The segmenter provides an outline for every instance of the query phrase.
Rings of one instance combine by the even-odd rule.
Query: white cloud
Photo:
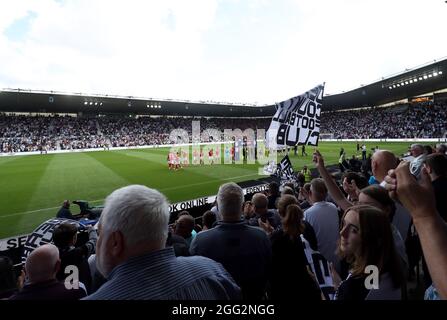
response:
[[[25,0],[21,1],[17,1],[9,2],[6,6],[3,2],[0,11],[0,34],[4,32],[7,27],[11,25],[15,21],[26,16],[30,10],[32,10],[36,7],[35,2],[33,5],[33,1],[29,0]]]
[[[445,32],[444,19],[447,7],[443,1],[384,0],[344,1],[316,0],[306,2],[295,0],[195,0],[143,1],[93,0],[38,0],[8,2],[6,10],[0,10],[0,87],[25,88],[180,99],[273,103],[300,93],[325,80],[327,93],[334,93],[353,88],[391,74],[446,55],[447,45],[442,39]],[[28,33],[19,40],[7,37],[5,32],[14,22],[27,16],[31,12],[35,13]]]

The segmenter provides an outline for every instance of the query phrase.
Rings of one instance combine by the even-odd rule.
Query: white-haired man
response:
[[[98,270],[109,280],[97,291],[86,299],[121,299],[173,300],[234,299],[239,298],[240,290],[231,277],[221,265],[209,259],[202,257],[175,257],[173,247],[165,248],[166,239],[168,234],[169,206],[165,196],[156,190],[138,185],[132,185],[116,190],[108,196],[99,222],[96,263]]]
[[[249,226],[242,218],[242,207],[244,199],[243,192],[240,186],[234,183],[227,183],[220,186],[217,197],[219,212],[222,216],[223,220],[218,222],[217,226],[212,229],[198,233],[192,242],[190,248],[191,255],[199,255],[207,257],[221,263],[225,268],[230,273],[242,290],[243,299],[251,299],[258,300],[262,298],[265,292],[272,252],[269,238],[263,230],[257,227]]]

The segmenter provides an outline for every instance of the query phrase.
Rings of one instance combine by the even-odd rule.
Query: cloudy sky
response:
[[[0,88],[16,88],[162,98],[271,104],[299,94],[322,82],[326,83],[325,93],[339,93],[416,66],[447,56],[446,26],[447,6],[444,0],[172,0],[0,0]]]

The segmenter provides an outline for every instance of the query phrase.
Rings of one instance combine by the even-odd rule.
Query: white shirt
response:
[[[311,207],[304,212],[304,218],[314,229],[318,242],[318,247],[321,254],[329,261],[337,265],[338,259],[335,253],[337,246],[337,242],[339,238],[339,222],[338,211],[335,205],[328,202],[324,201],[314,203]]]

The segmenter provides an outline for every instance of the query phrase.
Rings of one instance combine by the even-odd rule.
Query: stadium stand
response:
[[[200,120],[200,127],[208,130],[217,128],[221,133],[225,129],[268,129],[271,120],[267,118],[250,119],[240,118],[233,119],[225,118],[198,118],[194,119],[179,117],[152,117],[127,118],[123,116],[103,117],[39,116],[20,116],[1,114],[0,119],[0,153],[81,149],[95,148],[126,147],[150,145],[162,145],[170,143],[169,134],[173,129],[183,129],[190,133],[192,120]],[[335,139],[405,138],[442,138],[446,136],[447,128],[447,113],[446,104],[440,103],[425,102],[409,105],[400,105],[396,107],[330,112],[326,112],[322,117],[321,132],[332,132]],[[209,140],[204,134],[205,142]]]
[[[119,230],[128,240],[134,237],[124,222],[114,231],[100,230],[98,245],[102,242],[103,246],[98,255],[91,255],[95,249],[84,250],[90,238],[96,243],[96,231],[89,229],[89,233],[78,231],[75,237],[59,249],[59,259],[65,260],[61,252],[66,249],[81,251],[83,265],[95,260],[113,276],[107,283],[105,278],[97,285],[87,277],[84,281],[90,296],[86,299],[230,299],[238,297],[241,288],[242,298],[260,300],[321,298],[353,300],[376,299],[421,299],[425,291],[426,299],[446,298],[445,257],[446,233],[441,219],[445,217],[442,200],[447,198],[445,156],[439,150],[434,163],[428,162],[429,173],[421,173],[422,180],[414,179],[405,165],[397,165],[397,159],[379,175],[378,158],[382,151],[372,148],[375,153],[361,160],[353,155],[346,170],[353,170],[365,183],[372,175],[371,184],[377,185],[364,188],[358,184],[343,180],[351,171],[336,181],[331,173],[325,169],[322,156],[318,171],[324,179],[311,182],[309,192],[302,184],[287,182],[288,195],[284,195],[285,184],[278,184],[254,198],[239,191],[238,196],[241,204],[251,200],[255,207],[252,212],[244,212],[258,228],[248,226],[244,220],[240,206],[229,212],[225,212],[223,202],[210,208],[212,204],[188,208],[186,215],[176,221],[166,240],[165,235],[155,244],[147,240],[137,253],[130,249],[112,265],[104,264],[104,258],[114,260],[114,251],[104,245],[108,240],[106,236]],[[214,136],[211,131],[215,129],[222,133],[227,129],[268,129],[271,117],[184,117],[180,114],[175,116],[131,116],[127,114],[101,115],[93,113],[75,116],[60,113],[20,114],[0,112],[0,153],[39,152],[156,145],[160,146],[172,143],[170,135],[175,128],[192,133],[192,120],[199,120],[202,131],[201,142],[225,141],[224,135]],[[351,110],[326,111],[321,118],[320,132],[330,132],[334,139],[445,138],[447,131],[447,102],[424,101],[384,107],[374,107]],[[152,275],[154,282],[158,277],[170,279],[168,290],[164,282],[156,289],[141,281],[147,275],[143,272],[130,278],[120,278],[120,273],[131,274],[142,261],[149,270],[156,258],[163,265],[183,263],[185,269],[196,271],[189,273],[194,285],[187,288],[178,271],[168,277],[159,269]],[[46,279],[14,285],[22,267],[18,264],[14,270],[10,262],[4,263],[12,276],[9,285],[0,287],[0,297],[16,297],[35,298],[35,284],[51,283],[50,293],[62,291],[61,278],[49,273]],[[357,266],[371,263],[377,264],[382,290],[375,291],[363,285],[366,275]],[[284,272],[283,263],[293,258],[297,248],[300,256],[292,265],[301,268],[302,274],[296,278],[296,287],[304,283],[303,292],[295,292],[293,286],[285,285],[293,271]],[[123,205],[121,208],[126,215],[140,215],[148,221],[156,212]],[[376,189],[384,194],[390,204],[394,203],[389,196],[397,197],[395,209],[384,209],[385,202],[377,200],[368,192]],[[278,217],[277,221],[263,220],[256,207],[257,197],[267,201],[261,208]],[[330,224],[334,234],[326,251],[324,234],[318,234],[322,222]],[[317,222],[316,208],[327,202],[330,207],[331,223],[327,218]],[[250,232],[261,240],[266,250],[243,247],[249,242],[241,240],[251,236]],[[307,224],[315,229],[315,246],[306,237],[306,228],[292,229],[298,223],[303,226]],[[400,229],[396,221],[398,207],[405,212],[407,220],[415,219]],[[287,196],[294,199],[295,205],[278,213],[278,203]],[[173,217],[169,213],[163,199],[164,217],[160,223],[160,230],[164,230]],[[208,223],[202,232],[202,214],[209,212],[217,221]],[[414,284],[415,267],[417,276],[422,272],[428,281]],[[316,197],[318,183],[330,193]],[[396,248],[402,261],[396,259],[386,261],[375,252],[387,257],[396,256]],[[150,227],[133,221],[135,228],[145,232]],[[42,264],[30,259],[28,269],[39,268]],[[54,254],[52,265],[47,266],[50,272],[60,262]],[[210,278],[204,282],[198,279],[201,271]],[[91,277],[102,270],[90,266]],[[247,258],[246,251],[255,252],[257,257]],[[187,232],[181,233],[184,221],[188,222]],[[155,190],[150,190],[162,200],[165,196]],[[408,279],[396,279],[396,269],[400,274]],[[198,255],[207,257],[223,264],[219,265]],[[145,202],[144,195],[135,200]],[[422,223],[421,216],[431,223]],[[224,240],[219,248],[217,239]],[[367,238],[361,232],[373,234]],[[175,257],[193,255],[187,259]],[[416,203],[426,210],[422,213]],[[57,237],[47,240],[56,243]],[[124,196],[119,202],[127,203]],[[319,175],[313,172],[310,179]],[[250,181],[246,181],[242,183],[251,186]],[[431,182],[435,192],[429,187]]]

